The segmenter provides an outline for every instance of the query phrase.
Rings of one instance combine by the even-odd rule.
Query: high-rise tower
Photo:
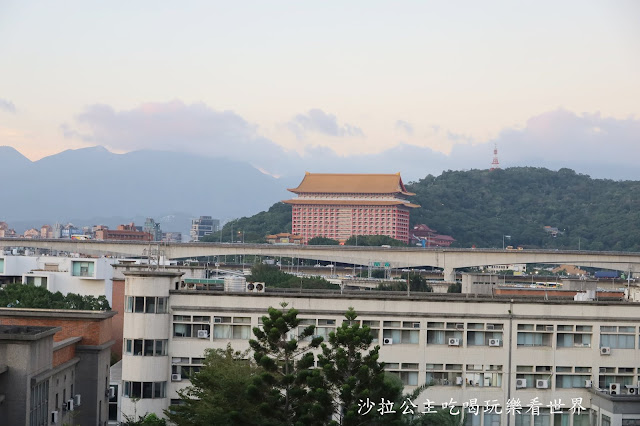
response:
[[[490,170],[492,171],[498,169],[500,169],[500,163],[499,165],[498,155],[497,144],[494,144],[494,156],[492,161]]]

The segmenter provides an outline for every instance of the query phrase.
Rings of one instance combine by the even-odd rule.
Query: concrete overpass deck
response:
[[[99,255],[133,256],[137,257],[162,256],[168,259],[190,258],[203,256],[254,255],[274,258],[287,257],[366,266],[377,263],[382,267],[399,268],[429,266],[443,269],[445,279],[451,279],[458,268],[505,264],[529,264],[533,263],[562,264],[636,272],[640,272],[640,253],[624,252],[608,252],[549,250],[515,250],[448,248],[392,247],[336,246],[314,246],[226,243],[175,243],[81,240],[0,238],[0,248],[20,247]]]

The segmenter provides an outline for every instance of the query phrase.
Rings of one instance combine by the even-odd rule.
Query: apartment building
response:
[[[16,282],[44,287],[53,292],[59,291],[63,294],[72,293],[96,296],[105,295],[110,305],[112,304],[112,283],[113,271],[111,265],[117,262],[117,259],[103,257],[97,258],[75,257],[40,256],[1,255],[0,260],[0,284]]]
[[[640,376],[640,304],[619,301],[593,302],[476,296],[424,294],[407,296],[362,292],[339,294],[316,293],[222,292],[181,286],[181,273],[162,271],[125,272],[125,302],[121,397],[121,413],[131,415],[133,411],[162,413],[171,403],[178,403],[177,390],[188,385],[190,376],[200,369],[206,348],[225,348],[228,342],[237,350],[247,350],[252,328],[259,325],[269,306],[278,307],[283,302],[300,311],[301,326],[316,325],[316,335],[326,336],[342,323],[344,313],[351,306],[358,312],[361,323],[370,327],[388,371],[398,376],[409,390],[424,384],[430,385],[415,403],[421,410],[429,406],[464,410],[479,405],[478,414],[468,416],[469,425],[564,426],[631,426],[640,423],[640,399],[637,395]],[[508,413],[506,407],[517,399],[522,405],[521,413]],[[530,403],[539,403],[536,417],[525,411]],[[572,403],[578,401],[583,409],[571,411]]]
[[[111,319],[116,312],[0,308],[0,419],[8,425],[90,425],[101,426],[107,424],[110,352],[113,342],[111,332]]]

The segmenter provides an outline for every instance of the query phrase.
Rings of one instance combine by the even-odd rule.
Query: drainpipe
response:
[[[509,325],[508,345],[509,350],[508,355],[507,378],[508,376],[507,385],[507,400],[511,399],[512,377],[512,351],[513,315],[513,299],[510,300],[508,314],[509,312]],[[507,421],[506,426],[510,426],[511,416],[507,414]]]

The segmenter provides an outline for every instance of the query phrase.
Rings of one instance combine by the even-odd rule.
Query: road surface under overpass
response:
[[[640,253],[622,252],[569,251],[553,250],[515,250],[401,247],[323,246],[279,245],[275,244],[209,243],[172,243],[82,240],[0,238],[0,247],[8,248],[19,247],[51,250],[96,255],[109,255],[139,257],[162,256],[167,259],[184,259],[204,256],[253,255],[275,258],[286,257],[366,266],[378,263],[382,267],[401,268],[430,266],[443,269],[445,280],[455,281],[455,269],[491,265],[514,264],[565,264],[617,270],[635,273],[640,272]]]

